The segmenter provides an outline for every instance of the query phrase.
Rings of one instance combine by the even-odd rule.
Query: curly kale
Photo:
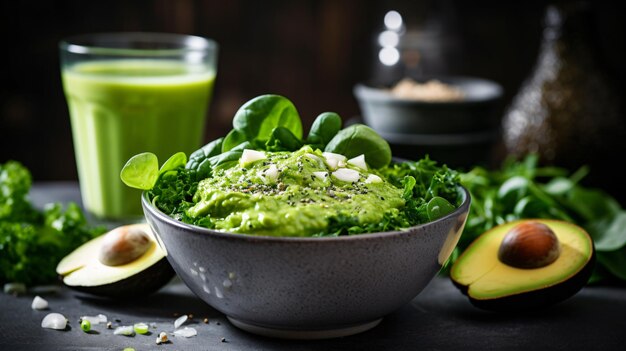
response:
[[[76,204],[70,203],[65,209],[59,204],[48,204],[43,211],[36,210],[27,198],[32,182],[30,172],[18,162],[10,161],[4,164],[0,164],[0,282],[21,282],[29,285],[53,282],[56,277],[55,268],[60,259],[71,252],[75,248],[95,236],[104,232],[104,228],[90,228],[80,208]]]

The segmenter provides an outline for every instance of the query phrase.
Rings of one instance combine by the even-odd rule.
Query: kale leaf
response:
[[[58,262],[75,248],[90,239],[103,232],[106,228],[98,227],[93,228],[89,227],[81,209],[74,203],[69,203],[65,209],[59,204],[47,204],[43,211],[36,210],[27,198],[30,189],[32,180],[29,170],[16,161],[8,161],[5,165],[0,164],[0,282],[19,282],[30,285],[53,282],[56,277],[55,269]]]

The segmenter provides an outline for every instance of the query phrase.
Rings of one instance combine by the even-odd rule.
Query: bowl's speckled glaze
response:
[[[468,192],[463,188],[464,200],[461,206],[452,213],[438,220],[401,231],[338,237],[314,238],[263,237],[220,232],[186,224],[167,216],[150,203],[145,192],[142,199],[145,215],[175,271],[196,295],[216,309],[227,315],[236,326],[255,333],[288,338],[322,338],[349,335],[374,327],[382,318],[410,301],[431,281],[454,248],[461,234],[469,211],[470,199]]]

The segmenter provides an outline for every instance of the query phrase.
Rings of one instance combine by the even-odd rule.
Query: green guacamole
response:
[[[404,205],[403,190],[391,184],[376,172],[359,167],[347,162],[342,162],[338,165],[330,165],[321,151],[306,146],[295,152],[264,152],[265,158],[244,164],[240,161],[238,165],[225,170],[216,170],[212,177],[200,181],[193,197],[193,205],[185,211],[189,219],[210,218],[212,228],[229,232],[276,236],[309,236],[326,231],[330,219],[343,216],[353,218],[359,223],[374,223],[382,221],[384,215],[397,214]],[[352,177],[348,180],[340,173],[347,173]]]

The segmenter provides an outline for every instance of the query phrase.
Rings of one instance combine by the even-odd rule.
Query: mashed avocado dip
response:
[[[217,170],[213,176],[200,181],[193,199],[194,205],[187,210],[187,215],[191,218],[209,217],[217,230],[258,235],[285,236],[309,236],[326,231],[330,218],[343,215],[357,218],[359,223],[375,223],[382,220],[385,213],[398,212],[405,204],[402,195],[403,190],[394,186],[374,171],[370,171],[361,157],[348,160],[342,155],[326,153],[305,146],[296,152],[266,152],[246,150],[237,166],[224,170]]]
[[[255,235],[309,237],[350,235],[400,230],[439,219],[454,211],[462,201],[458,173],[444,165],[440,166],[426,155],[421,160],[392,163],[390,144],[370,127],[356,123],[342,129],[341,117],[333,112],[324,112],[316,117],[305,137],[298,112],[290,100],[278,95],[269,94],[256,97],[242,105],[233,118],[233,129],[225,136],[211,141],[188,156],[183,152],[176,153],[160,165],[156,155],[149,152],[138,154],[129,159],[119,176],[129,186],[146,191],[149,199],[160,211],[182,222],[224,232]]]

